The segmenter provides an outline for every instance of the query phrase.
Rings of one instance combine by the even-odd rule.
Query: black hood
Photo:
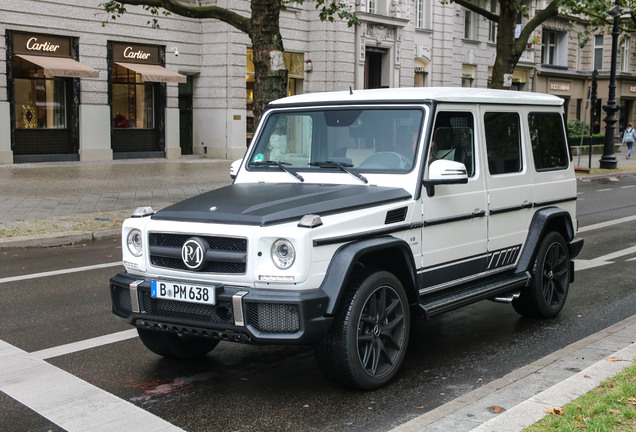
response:
[[[408,199],[412,196],[404,189],[361,185],[292,184],[273,184],[258,183],[254,184],[235,184],[208,192],[175,204],[160,211],[153,215],[151,219],[192,222],[253,225],[262,226],[298,220],[304,215],[311,214],[324,215]]]

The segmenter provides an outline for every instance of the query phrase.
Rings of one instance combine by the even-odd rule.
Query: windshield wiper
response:
[[[302,182],[304,182],[304,178],[296,172],[286,167],[285,165],[291,165],[290,163],[277,161],[262,161],[258,162],[252,162],[251,165],[262,166],[275,166],[284,171],[292,175]]]
[[[309,165],[312,166],[316,166],[322,168],[337,168],[341,170],[354,176],[362,181],[366,184],[368,183],[367,178],[360,174],[349,169],[347,169],[354,166],[349,163],[344,163],[333,161],[317,161],[315,162],[310,162]]]

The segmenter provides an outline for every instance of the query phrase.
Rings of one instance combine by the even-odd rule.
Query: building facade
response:
[[[249,36],[220,21],[191,19],[173,15],[159,18],[159,29],[151,28],[148,15],[141,8],[129,6],[127,13],[113,22],[99,6],[102,0],[60,0],[45,2],[33,0],[4,0],[0,5],[0,109],[0,164],[40,161],[89,161],[145,157],[177,158],[190,154],[229,159],[241,158],[255,126],[251,112],[254,76]],[[496,55],[496,25],[454,3],[443,4],[437,0],[351,0],[350,4],[361,24],[350,27],[343,21],[321,22],[313,2],[289,5],[280,18],[285,50],[284,57],[289,73],[288,94],[367,88],[421,86],[487,87]],[[568,19],[554,19],[538,31],[521,58],[514,73],[511,89],[551,93],[565,98],[569,119],[582,119],[587,91],[595,64],[599,72],[599,105],[607,101],[611,35],[604,34],[582,47],[577,35],[585,22],[575,20],[575,27],[567,27]],[[636,95],[632,42],[626,40],[621,47],[618,98],[623,108],[622,122],[633,118],[633,102]],[[248,16],[251,8],[248,0],[189,0],[190,4],[220,6]],[[496,13],[497,1],[483,2]],[[519,18],[519,30],[526,19]]]

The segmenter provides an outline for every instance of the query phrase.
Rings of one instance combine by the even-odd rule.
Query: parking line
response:
[[[123,331],[109,334],[68,344],[29,353],[31,357],[43,360],[93,348],[134,338],[137,337],[137,332],[135,328]]]
[[[594,230],[604,228],[615,225],[636,220],[636,215],[630,216],[618,219],[608,221],[587,226],[580,227],[577,232],[580,233]]]
[[[3,366],[0,370],[0,390],[17,401],[69,432],[84,432],[88,427],[91,431],[118,432],[128,430],[136,430],[164,432],[184,431],[157,416],[76,377],[1,340],[0,341],[0,356]]]
[[[85,266],[67,269],[44,272],[30,274],[17,276],[2,278],[0,278],[0,284],[5,283],[27,280],[37,278],[66,274],[85,271],[89,271],[93,270],[113,267],[118,266],[122,266],[122,262],[115,262],[111,263],[106,263],[88,266]]]

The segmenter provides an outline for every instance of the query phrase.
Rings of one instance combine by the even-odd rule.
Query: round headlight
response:
[[[283,239],[278,239],[273,243],[271,251],[272,259],[275,265],[280,269],[287,269],[293,265],[295,258],[295,250],[292,244],[289,240]]]
[[[127,236],[127,246],[130,253],[136,257],[141,257],[143,250],[143,245],[142,234],[139,229],[132,229]]]

